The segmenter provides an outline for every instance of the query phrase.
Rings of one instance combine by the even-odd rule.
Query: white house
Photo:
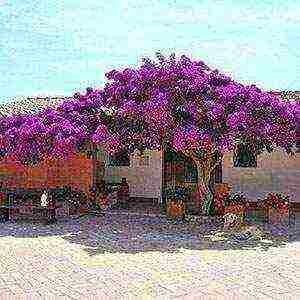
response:
[[[224,156],[222,162],[222,181],[231,184],[234,192],[243,192],[249,199],[254,201],[263,196],[268,192],[285,192],[289,194],[293,202],[300,202],[300,158],[298,153],[292,158],[282,151],[276,151],[270,154],[265,153],[257,157],[257,167],[235,167],[234,162],[233,153],[229,153]],[[104,175],[105,181],[113,183],[120,182],[122,177],[126,177],[130,186],[130,193],[132,197],[143,198],[154,198],[161,199],[164,180],[164,164],[162,151],[146,151],[145,155],[142,159],[137,154],[130,156],[130,166],[110,166],[108,157],[104,158],[106,166]]]

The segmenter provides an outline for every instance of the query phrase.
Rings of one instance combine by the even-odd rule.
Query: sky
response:
[[[135,0],[129,1],[103,0],[0,0],[0,104],[20,96],[50,96],[61,95],[70,96],[76,92],[84,92],[88,85],[95,88],[103,86],[105,79],[104,74],[114,68],[118,69],[130,66],[137,67],[145,56],[153,56],[158,50],[167,55],[174,52],[178,55],[184,54],[192,58],[205,61],[210,67],[215,68],[244,84],[255,84],[264,90],[300,90],[299,80],[300,68],[300,1],[278,0],[184,0],[180,1],[172,0]]]

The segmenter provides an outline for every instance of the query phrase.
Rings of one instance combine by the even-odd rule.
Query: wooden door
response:
[[[164,157],[164,186],[167,187],[173,187],[184,184],[185,180],[185,158],[181,155],[175,152],[175,151],[170,150],[165,152]]]

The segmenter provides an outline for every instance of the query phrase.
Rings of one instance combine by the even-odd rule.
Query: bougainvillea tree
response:
[[[0,119],[0,148],[2,156],[9,155],[24,162],[36,162],[48,156],[59,156],[85,150],[91,145],[101,145],[108,154],[114,154],[125,149],[131,153],[136,149],[164,150],[172,148],[192,158],[197,166],[198,174],[198,186],[204,195],[204,210],[208,212],[211,202],[211,194],[208,188],[210,175],[225,152],[234,150],[240,144],[247,145],[248,149],[258,154],[265,150],[270,151],[275,147],[281,147],[288,153],[293,154],[293,147],[296,140],[296,125],[299,120],[297,103],[285,103],[270,93],[262,91],[254,85],[246,86],[238,83],[216,70],[212,70],[201,61],[193,61],[184,55],[177,59],[173,53],[169,58],[157,53],[157,61],[145,58],[140,68],[129,68],[111,71],[106,74],[108,81],[102,90],[87,89],[85,94],[76,93],[73,100],[66,101],[56,110],[50,108],[36,115],[14,116]]]

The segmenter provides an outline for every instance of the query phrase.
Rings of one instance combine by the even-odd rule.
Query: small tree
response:
[[[108,81],[102,90],[93,90],[89,88],[84,95],[76,93],[73,100],[66,101],[56,110],[50,108],[43,112],[34,116],[14,116],[0,119],[0,154],[11,155],[25,163],[29,161],[33,164],[46,156],[63,156],[93,148],[100,144],[108,154],[113,154],[125,149],[131,153],[136,149],[164,150],[170,147],[192,158],[197,166],[198,174],[198,186],[205,198],[204,212],[209,213],[212,197],[208,187],[210,175],[225,152],[234,150],[240,145],[244,145],[257,155],[265,150],[272,151],[274,147],[282,147],[291,155],[296,139],[296,124],[299,120],[297,104],[283,102],[278,98],[267,92],[263,92],[254,85],[244,86],[234,81],[217,70],[212,70],[201,61],[193,61],[183,55],[178,60],[173,53],[169,58],[157,53],[157,61],[146,58],[138,69],[128,68],[120,71],[114,70],[106,74]]]

